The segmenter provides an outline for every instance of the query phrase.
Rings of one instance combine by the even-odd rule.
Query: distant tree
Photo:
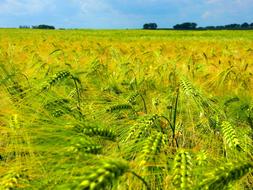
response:
[[[249,29],[253,30],[253,23],[250,24],[246,22],[242,24],[230,24],[222,26],[214,26],[198,27],[197,29],[197,25],[196,23],[186,22],[181,24],[176,24],[176,25],[172,27],[176,30],[196,30],[194,29],[201,30],[232,30]]]
[[[196,29],[197,25],[197,23],[191,23],[191,29]]]
[[[146,23],[143,25],[143,29],[148,29],[149,26],[148,23]]]
[[[146,23],[143,25],[143,29],[151,29],[154,30],[158,28],[156,27],[158,27],[156,23]]]
[[[228,24],[230,25],[225,25],[225,29],[240,29],[241,27],[241,25],[239,24]]]
[[[217,28],[214,26],[208,26],[204,28],[208,30],[213,30]]]
[[[197,25],[196,23],[185,22],[185,23],[174,25],[176,26],[173,26],[174,29],[179,30],[192,30],[196,29]]]
[[[54,30],[56,28],[53,26],[42,24],[43,25],[33,26],[31,27],[34,29],[50,29]]]
[[[157,29],[157,27],[158,27],[156,23],[150,23],[150,28],[153,29]]]
[[[177,30],[181,29],[181,25],[179,24],[177,24],[172,27]]]
[[[246,29],[250,27],[250,25],[246,22],[242,24],[241,27],[241,28]]]
[[[143,29],[149,29],[149,25],[150,24],[146,23],[143,25]]]
[[[22,29],[29,29],[30,27],[31,26],[24,25],[20,25],[19,28]]]
[[[215,28],[219,30],[221,30],[225,29],[225,26],[216,26]]]

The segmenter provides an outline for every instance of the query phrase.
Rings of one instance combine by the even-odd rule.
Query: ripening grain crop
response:
[[[68,30],[60,31],[0,29],[0,189],[81,189],[85,190],[92,189],[148,190],[173,189],[187,190],[220,189],[249,190],[253,188],[252,170],[253,166],[253,144],[253,31],[176,31],[106,30]]]

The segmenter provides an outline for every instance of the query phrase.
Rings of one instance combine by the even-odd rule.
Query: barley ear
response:
[[[129,167],[127,163],[120,161],[106,161],[99,167],[95,169],[94,169],[84,176],[84,178],[82,182],[80,183],[79,188],[79,189],[86,190],[96,190],[105,189],[105,187],[112,186],[114,180],[115,181],[116,180],[126,172],[128,171]]]
[[[192,160],[190,155],[188,152],[181,150],[176,156],[174,160],[174,171],[173,180],[173,184],[177,189],[186,190],[191,189],[193,183],[191,178],[192,174]]]
[[[234,148],[235,148],[240,151],[241,150],[243,149],[241,147],[239,141],[236,135],[235,130],[232,125],[228,122],[227,121],[223,121],[221,125],[222,133],[223,133],[223,137],[226,143],[229,147]]]
[[[225,165],[218,168],[212,173],[208,174],[206,179],[203,180],[200,184],[197,189],[200,190],[212,190],[216,189],[221,190],[225,190],[229,184],[235,181],[240,179],[244,176],[248,174],[253,168],[253,164],[251,163],[228,163],[230,164],[225,164]]]

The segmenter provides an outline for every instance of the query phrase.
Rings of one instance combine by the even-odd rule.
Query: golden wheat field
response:
[[[0,29],[0,186],[0,190],[35,189],[70,190],[74,189],[91,190],[161,190],[165,189],[194,190],[251,190],[253,186],[253,143],[253,31],[154,31],[132,30],[58,30],[52,31],[42,30]]]

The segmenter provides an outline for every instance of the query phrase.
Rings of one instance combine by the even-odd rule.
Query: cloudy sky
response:
[[[76,28],[138,28],[142,27],[143,23],[150,22],[156,22],[159,27],[171,27],[178,23],[190,21],[193,22],[197,22],[200,26],[228,24],[232,23],[253,22],[253,0],[0,0],[0,27],[16,27],[20,25],[28,25],[49,24],[57,27]]]

